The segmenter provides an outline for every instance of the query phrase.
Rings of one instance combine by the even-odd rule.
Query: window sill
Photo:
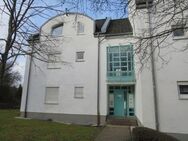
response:
[[[184,40],[188,39],[188,36],[173,36],[173,40]]]
[[[179,97],[180,100],[188,100],[188,95],[184,94],[180,94]]]
[[[51,35],[49,36],[53,39],[57,38],[64,37],[64,35],[54,36]]]
[[[61,69],[61,67],[48,67],[47,69],[51,70],[52,69]]]
[[[85,62],[85,60],[76,60],[76,62]]]
[[[46,102],[43,104],[50,105],[58,105],[60,103],[56,102]]]
[[[78,37],[80,35],[85,35],[85,33],[77,33]]]
[[[76,99],[84,99],[84,97],[73,97]]]

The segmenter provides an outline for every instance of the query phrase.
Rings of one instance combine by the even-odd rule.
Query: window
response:
[[[84,24],[80,22],[78,22],[77,25],[77,32],[78,34],[83,33],[84,33]]]
[[[77,62],[81,62],[84,61],[84,51],[79,51],[81,52],[76,52],[76,60]]]
[[[58,104],[59,89],[59,87],[46,87],[46,91],[45,102],[47,104]]]
[[[175,7],[178,3],[178,1],[177,0],[173,0],[174,4]]]
[[[132,76],[134,72],[133,61],[133,49],[132,45],[128,45],[124,46],[118,46],[108,47],[107,50],[107,73],[108,77],[111,77]]]
[[[152,7],[153,1],[154,0],[135,0],[136,2],[136,8],[139,9],[147,8]]]
[[[83,93],[84,87],[75,87],[74,92],[75,90],[74,95],[74,97],[77,98],[83,98],[83,95],[84,91]]]
[[[188,94],[188,85],[179,85],[180,93],[181,94]]]
[[[180,82],[182,81],[176,83],[178,83],[178,84],[179,98],[182,99],[188,99],[188,80],[187,82],[185,81]]]
[[[184,36],[184,25],[183,24],[181,25],[173,25],[172,28],[173,36],[177,37],[182,36]]]
[[[60,69],[61,67],[61,62],[60,64],[61,60],[61,53],[56,53],[52,54],[49,54],[48,57],[48,61],[47,68],[50,69]]]
[[[62,35],[63,31],[63,24],[59,24],[61,25],[57,25],[52,28],[52,32],[51,33],[52,37],[57,37]]]

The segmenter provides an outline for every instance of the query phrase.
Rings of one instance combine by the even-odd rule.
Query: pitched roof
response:
[[[94,35],[96,36],[98,34],[108,36],[113,36],[124,35],[128,35],[132,34],[133,30],[130,22],[128,18],[125,18],[121,19],[116,19],[110,20],[109,24],[105,33],[102,33],[101,30],[102,27],[106,20],[107,19],[99,19],[95,20],[95,30]],[[28,41],[37,40],[39,40],[39,35],[40,37],[39,32],[38,34],[34,34],[29,37]]]
[[[103,25],[106,19],[97,19],[99,20],[95,20],[95,33],[96,33],[100,32]]]
[[[128,18],[123,18],[125,19],[118,19],[110,20],[109,26],[107,27],[107,31],[104,33],[100,33],[102,27],[106,19],[103,19],[95,20],[95,33],[93,34],[98,35],[96,34],[110,35],[131,34],[132,32],[132,27],[130,22]]]

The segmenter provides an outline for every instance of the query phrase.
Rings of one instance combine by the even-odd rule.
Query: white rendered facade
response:
[[[95,21],[88,17],[81,14],[74,14],[74,13],[67,15],[61,15],[51,19],[41,27],[41,34],[50,35],[52,27],[55,25],[63,23],[63,34],[57,38],[56,47],[58,52],[65,63],[58,64],[58,68],[48,68],[47,63],[34,60],[35,64],[32,62],[29,69],[30,58],[27,61],[21,107],[22,116],[25,110],[27,110],[27,116],[32,118],[51,119],[64,122],[68,122],[82,124],[97,124],[97,103],[98,87],[99,89],[99,102],[100,108],[101,124],[105,124],[107,116],[109,115],[109,86],[118,86],[122,87],[126,86],[130,86],[134,88],[134,112],[135,116],[144,127],[156,128],[154,96],[152,81],[152,73],[150,65],[151,61],[147,62],[149,66],[141,72],[139,71],[140,65],[137,61],[138,57],[134,56],[134,72],[135,77],[134,81],[125,82],[115,81],[108,81],[107,72],[107,48],[109,47],[133,45],[133,49],[135,48],[136,38],[136,34],[139,33],[142,28],[148,28],[147,22],[147,17],[141,21],[139,15],[134,19],[129,18],[133,26],[133,35],[123,35],[106,37],[102,36],[98,37],[93,35],[95,25]],[[178,92],[177,81],[188,81],[188,74],[187,76],[188,66],[187,64],[188,56],[187,52],[169,52],[171,48],[165,48],[162,51],[166,58],[171,58],[168,64],[161,68],[162,62],[156,59],[155,64],[156,72],[158,110],[159,126],[160,131],[172,133],[188,133],[188,123],[186,120],[188,117],[188,101],[184,99],[180,100]],[[54,103],[45,103],[46,89],[48,88],[58,88],[58,100]],[[187,44],[185,40],[174,40],[170,39],[169,40],[174,42],[173,47],[182,47]],[[77,22],[83,23],[84,27],[84,32],[79,34],[77,32]],[[83,60],[79,61],[76,60],[76,52],[84,52],[84,56]],[[81,97],[75,97],[75,89],[80,88],[83,94]],[[26,96],[28,93],[27,109],[26,108]],[[40,41],[44,40],[44,36],[40,36]],[[30,77],[28,82],[29,70],[30,70]],[[98,66],[98,58],[100,59]]]
[[[186,107],[188,106],[187,95],[180,95],[179,88],[178,84],[186,84],[188,79],[186,74],[188,69],[187,63],[188,56],[187,58],[188,53],[186,49],[187,45],[188,33],[186,29],[184,31],[184,35],[176,37],[171,33],[164,42],[160,44],[160,48],[161,49],[157,48],[154,53],[154,62],[155,70],[157,101],[157,107],[159,130],[164,132],[177,133],[181,133],[188,134],[188,122],[185,121],[188,116],[188,110]],[[156,127],[155,121],[155,110],[153,98],[152,98],[154,94],[152,88],[152,70],[150,64],[149,67],[144,69],[140,75],[141,80],[139,85],[142,91],[141,96],[136,94],[141,100],[136,99],[137,104],[141,105],[140,108],[136,107],[136,111],[140,110],[136,115],[143,125],[151,127]],[[160,16],[158,14],[162,8],[168,8],[172,1],[164,1],[157,5],[159,7],[152,7],[149,12],[148,9],[138,9],[134,16],[130,13],[136,9],[129,9],[130,14],[129,17],[131,22],[133,26],[133,36],[138,37],[148,33],[149,29],[149,13],[150,11],[151,28],[156,28],[156,25],[162,23],[167,19],[173,15],[168,14],[168,16],[163,19],[164,21],[158,21]],[[177,23],[182,20],[182,16],[180,12],[180,15],[177,15],[173,18],[175,19],[171,24],[166,27],[166,25],[160,27],[153,31],[155,36],[155,32],[160,33],[161,31],[171,29],[173,25]],[[186,19],[188,12],[186,9],[183,13],[183,17],[185,21],[184,25],[186,28],[188,24]],[[152,44],[156,44],[155,39]],[[162,57],[162,59],[159,58]]]

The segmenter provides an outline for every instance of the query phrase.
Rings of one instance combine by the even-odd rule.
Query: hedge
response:
[[[134,141],[179,141],[179,140],[171,136],[164,133],[162,133],[152,129],[143,127],[138,127],[134,128],[132,132],[133,140]]]

